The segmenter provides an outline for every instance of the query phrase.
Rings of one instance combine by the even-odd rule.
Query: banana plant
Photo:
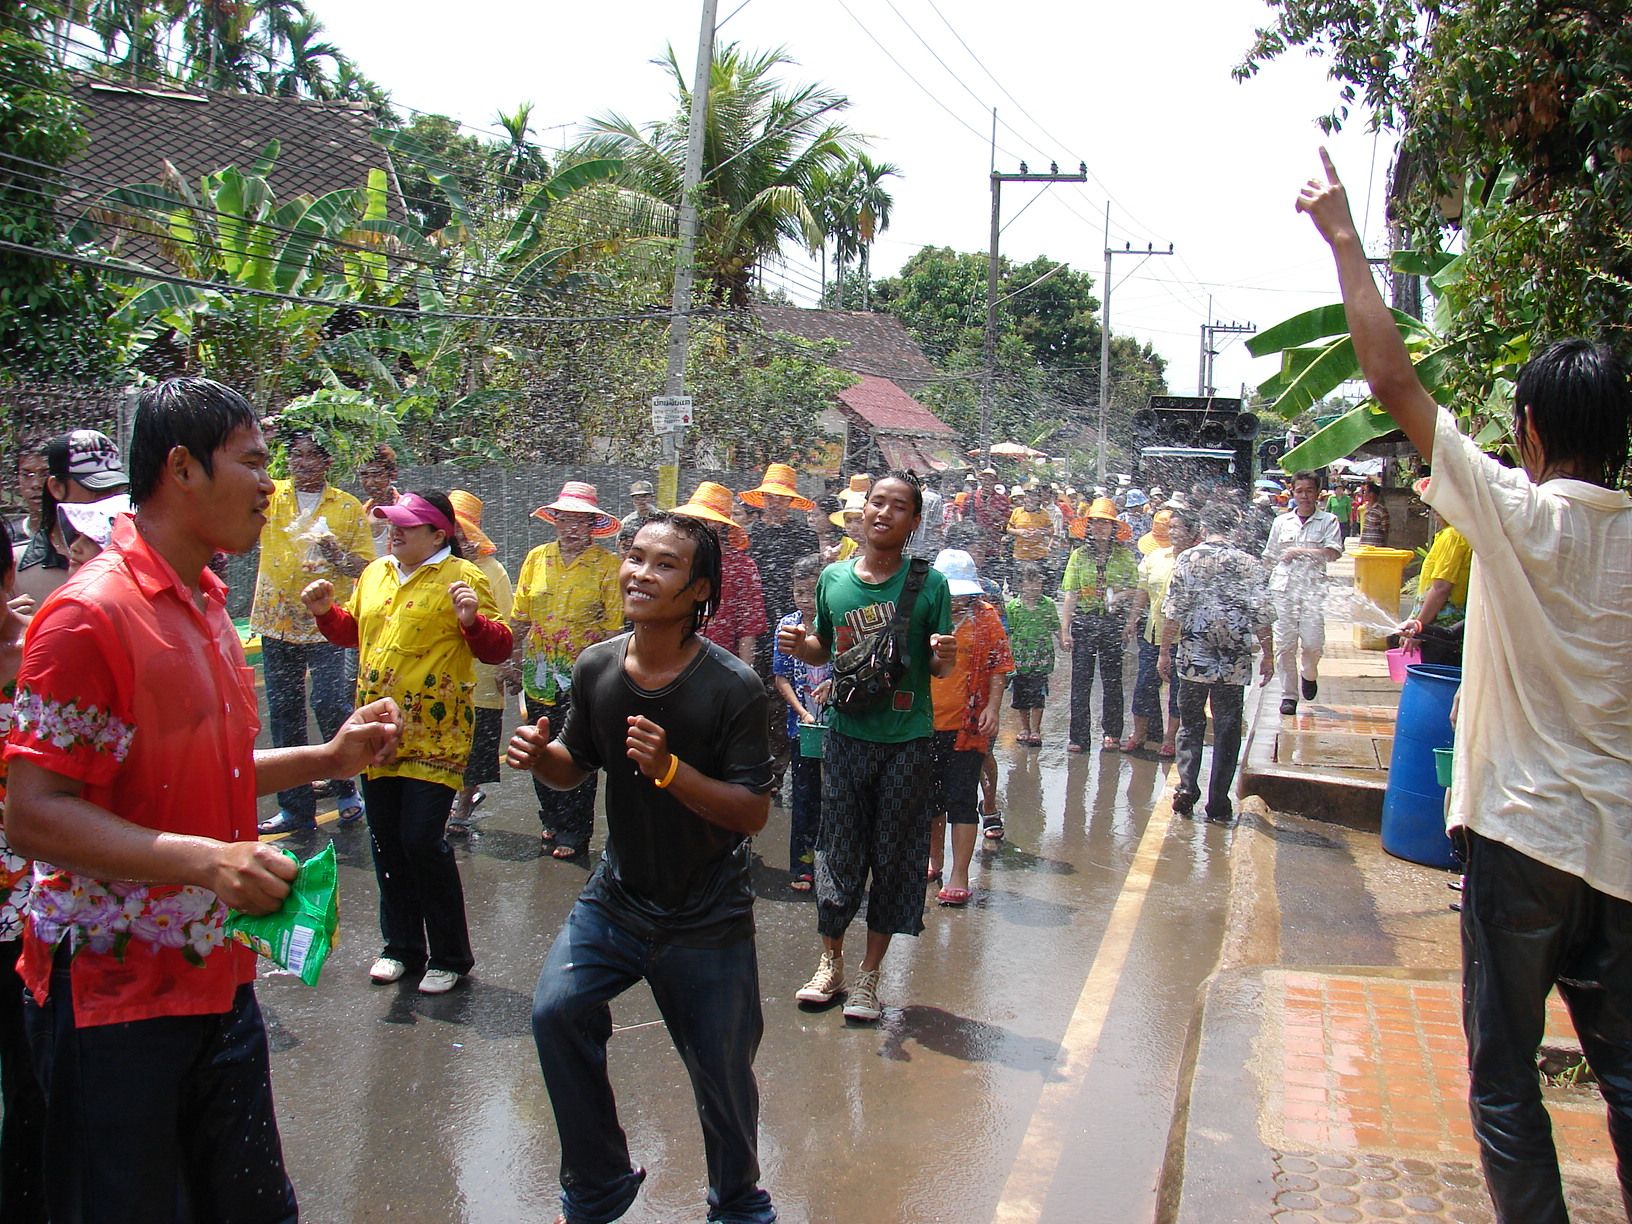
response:
[[[1507,439],[1516,371],[1529,357],[1534,320],[1524,316],[1499,328],[1472,301],[1466,286],[1470,252],[1488,237],[1514,181],[1511,172],[1498,176],[1485,192],[1474,182],[1466,190],[1470,202],[1462,221],[1462,251],[1455,253],[1435,249],[1394,251],[1389,262],[1396,274],[1426,277],[1434,307],[1425,321],[1396,310],[1391,312],[1425,390],[1439,403],[1454,410],[1461,426],[1484,448],[1501,445]],[[1255,357],[1281,353],[1282,369],[1258,387],[1270,411],[1292,421],[1344,383],[1363,378],[1341,303],[1302,312],[1254,336],[1246,346]],[[1396,428],[1392,418],[1369,396],[1286,453],[1280,460],[1283,471],[1322,467]],[[1477,381],[1483,393],[1469,404],[1464,366],[1471,351],[1495,351]]]

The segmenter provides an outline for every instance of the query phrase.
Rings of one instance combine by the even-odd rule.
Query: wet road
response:
[[[759,1055],[763,1178],[784,1221],[903,1220],[1149,1221],[1196,989],[1217,960],[1226,902],[1230,829],[1176,818],[1161,797],[1167,764],[1150,757],[1064,753],[1063,711],[1053,711],[1044,749],[1017,748],[1006,725],[998,749],[1008,839],[993,851],[977,850],[973,902],[961,911],[928,904],[922,937],[895,941],[881,987],[886,1016],[876,1027],[848,1024],[838,1010],[806,1010],[792,1000],[817,958],[813,902],[786,887],[786,813],[777,808],[757,845],[758,947],[766,1029]],[[559,1148],[530,1033],[530,997],[547,948],[586,877],[586,867],[540,858],[530,786],[512,776],[490,793],[477,833],[456,839],[478,964],[473,977],[445,998],[419,997],[411,985],[371,986],[365,969],[377,952],[376,895],[364,829],[328,824],[285,843],[304,856],[332,836],[341,858],[342,940],[315,991],[285,975],[265,977],[257,989],[271,1029],[275,1088],[286,1152],[306,1220],[510,1221],[554,1219]],[[634,1159],[650,1172],[631,1221],[701,1220],[706,1214],[702,1146],[687,1078],[644,987],[614,1002],[610,1065]],[[850,959],[859,961],[861,922],[857,920]]]

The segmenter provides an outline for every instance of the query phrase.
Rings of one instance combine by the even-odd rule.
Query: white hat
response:
[[[954,549],[943,549],[935,557],[934,568],[947,579],[950,595],[956,596],[984,595],[984,589],[979,582],[976,565],[971,555],[966,551]]]

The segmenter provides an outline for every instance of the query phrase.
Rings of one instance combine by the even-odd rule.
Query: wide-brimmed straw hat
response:
[[[1116,535],[1117,540],[1126,543],[1132,538],[1132,527],[1120,518],[1114,501],[1108,497],[1096,497],[1091,504],[1085,518],[1089,520],[1099,519],[1117,524],[1118,529]]]
[[[868,473],[860,473],[849,476],[847,491],[865,496],[870,490],[874,478]]]
[[[748,534],[731,516],[733,493],[729,488],[716,482],[702,481],[685,504],[674,507],[671,513],[703,520],[726,528],[726,537],[736,549],[741,550],[748,546]]]
[[[866,493],[848,490],[840,495],[841,509],[828,515],[829,521],[842,530],[846,527],[846,516],[852,513],[860,514],[867,501]]]
[[[455,512],[456,524],[466,539],[475,549],[478,557],[494,555],[497,551],[496,546],[481,528],[484,505],[483,500],[468,491],[456,489],[449,492],[448,498]]]
[[[1170,525],[1173,515],[1172,511],[1166,508],[1157,510],[1153,516],[1151,529],[1138,539],[1136,546],[1141,555],[1147,555],[1158,548],[1168,547],[1171,543],[1170,532]]]
[[[561,513],[583,513],[595,516],[591,531],[592,537],[601,538],[616,535],[620,526],[619,521],[602,510],[599,505],[596,487],[586,482],[576,481],[566,481],[556,501],[539,508],[533,512],[532,516],[553,524],[557,523],[557,515]]]
[[[765,494],[790,498],[790,506],[797,511],[808,511],[814,508],[814,502],[800,495],[797,488],[797,474],[791,465],[779,463],[768,464],[763,480],[758,487],[742,492],[739,496],[742,501],[750,506],[763,507]]]

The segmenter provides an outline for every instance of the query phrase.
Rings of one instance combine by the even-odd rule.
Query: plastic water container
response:
[[[801,758],[821,758],[824,754],[827,726],[820,723],[800,723],[798,727],[799,749]]]
[[[1450,749],[1454,731],[1449,717],[1452,701],[1461,681],[1461,667],[1416,663],[1408,667],[1398,713],[1389,774],[1382,815],[1382,846],[1394,856],[1433,867],[1450,868],[1457,865],[1452,843],[1444,829],[1444,787],[1439,780],[1434,749]]]
[[[1447,789],[1451,786],[1453,778],[1453,767],[1454,749],[1450,748],[1433,748],[1436,768],[1436,776],[1440,786]]]
[[[1408,667],[1421,661],[1420,650],[1414,646],[1402,646],[1386,650],[1385,655],[1390,681],[1402,684],[1406,681]]]

